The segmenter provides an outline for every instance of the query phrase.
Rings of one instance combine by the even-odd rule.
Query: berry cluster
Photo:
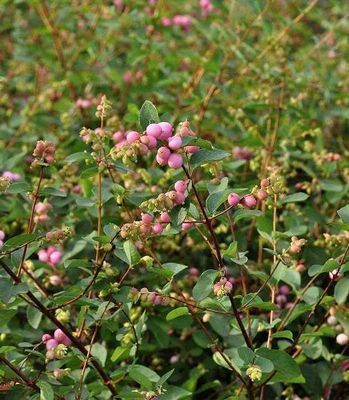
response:
[[[226,278],[225,277],[221,277],[220,280],[213,285],[213,290],[214,294],[218,297],[221,297],[227,294],[231,293],[233,286],[232,282]]]
[[[9,171],[4,171],[2,175],[2,177],[6,179],[10,182],[12,183],[13,182],[19,181],[21,179],[21,175],[20,174]]]
[[[47,202],[38,202],[35,207],[35,209],[34,222],[37,223],[47,222],[49,219],[48,212],[53,208],[51,204]]]
[[[46,263],[51,266],[54,267],[59,264],[60,260],[61,260],[62,254],[57,248],[53,246],[49,246],[47,249],[43,249],[39,250],[38,255],[38,259],[42,262]]]
[[[48,360],[59,359],[63,358],[66,354],[67,348],[72,343],[69,337],[60,329],[56,329],[52,337],[50,334],[44,334],[42,337],[42,341],[46,346],[46,357]]]
[[[52,142],[40,140],[36,144],[36,146],[33,152],[34,161],[32,162],[32,166],[36,165],[40,163],[53,164],[55,161],[54,157],[55,153],[55,146]]]
[[[174,185],[174,189],[164,193],[159,194],[156,198],[145,201],[139,206],[143,209],[154,212],[155,211],[161,211],[170,210],[174,207],[182,204],[185,202],[187,187],[187,182],[182,180],[178,180]],[[163,218],[168,219],[166,216],[167,212]],[[168,222],[166,221],[160,221],[163,222]]]

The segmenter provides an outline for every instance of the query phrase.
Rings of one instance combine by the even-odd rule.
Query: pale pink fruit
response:
[[[48,255],[46,251],[46,250],[41,249],[38,253],[38,258],[41,262],[45,262],[45,264],[48,260]]]
[[[141,143],[139,145],[138,151],[139,149],[139,153],[142,155],[144,155],[148,154],[149,150],[149,149],[145,144]]]
[[[158,149],[157,154],[160,158],[161,159],[165,161],[168,161],[171,155],[171,151],[166,147],[163,146]]]
[[[141,219],[143,220],[141,221],[147,224],[151,224],[153,220],[153,217],[149,214],[142,214]]]
[[[183,180],[180,180],[176,182],[174,186],[175,190],[178,192],[184,193],[186,191],[187,187],[187,182]]]
[[[270,183],[269,184],[269,179],[265,178],[263,178],[260,183],[260,185],[263,189],[264,188],[268,187]]]
[[[150,135],[146,135],[147,139],[148,137],[148,142],[147,146],[151,149],[156,148],[157,144],[157,140],[156,137]]]
[[[176,192],[176,196],[175,203],[178,205],[183,204],[185,201],[185,197],[183,193],[181,192]]]
[[[161,213],[160,217],[160,221],[164,223],[170,223],[171,221],[170,217],[168,213],[169,212],[165,212]]]
[[[169,138],[168,139],[168,147],[173,150],[175,150],[179,149],[182,145],[182,140],[180,136],[174,136]]]
[[[252,195],[247,195],[242,198],[241,203],[246,207],[250,209],[256,208],[255,207],[257,203],[256,198]]]
[[[235,193],[230,193],[228,197],[228,204],[233,207],[236,207],[239,203],[241,199],[239,195]]]
[[[163,230],[163,228],[161,224],[162,223],[158,223],[154,224],[153,228],[153,232],[156,234],[161,234]]]
[[[152,136],[156,138],[160,138],[160,136],[162,133],[162,129],[160,125],[152,123],[153,124],[148,125],[148,126],[146,129],[146,134],[150,136]]]
[[[181,167],[183,163],[182,157],[180,154],[176,153],[172,153],[168,159],[168,163],[169,167],[176,169],[182,168]]]
[[[197,153],[200,149],[198,146],[187,146],[184,148],[187,153],[193,154]]]
[[[49,350],[56,348],[59,344],[57,340],[53,339],[49,339],[46,343],[46,349]]]
[[[51,335],[47,334],[43,334],[41,339],[44,344],[45,342],[45,344],[51,339],[53,339]]]
[[[192,222],[186,222],[182,223],[182,229],[183,231],[187,231],[191,229],[194,225]]]
[[[56,265],[58,264],[62,256],[61,252],[59,251],[54,251],[50,256],[50,263],[55,266]]]
[[[60,344],[64,344],[64,345],[68,346],[72,343],[69,337],[60,329],[56,329],[54,333],[54,337],[56,341]]]
[[[131,131],[127,133],[126,139],[128,144],[131,144],[139,140],[140,138],[140,134],[138,132],[134,131]]]
[[[159,165],[163,166],[167,165],[168,161],[169,160],[161,158],[157,153],[156,158],[156,160]]]
[[[160,137],[161,140],[167,140],[172,134],[173,128],[171,124],[167,122],[160,122],[158,125],[161,127],[162,133]]]
[[[339,333],[341,334],[337,335],[336,339],[337,343],[341,345],[344,345],[348,344],[349,340],[348,334],[347,336],[345,333]]]
[[[263,201],[267,199],[268,198],[268,194],[264,189],[260,189],[256,192],[256,196],[258,200]]]
[[[5,233],[1,230],[0,231],[0,240],[2,240],[3,241],[5,237]]]

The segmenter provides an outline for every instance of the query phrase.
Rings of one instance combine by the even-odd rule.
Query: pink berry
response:
[[[172,134],[173,128],[171,124],[167,122],[161,122],[158,124],[161,128],[162,132],[160,139],[163,140],[167,140]]]
[[[60,251],[57,251],[53,252],[50,256],[50,263],[54,265],[57,265],[58,264],[60,260],[62,255]]]
[[[168,163],[169,167],[176,169],[181,168],[183,162],[182,157],[181,155],[177,153],[172,153],[168,159]]]
[[[240,200],[240,196],[238,194],[234,193],[230,193],[228,197],[228,204],[233,207],[235,207],[239,204]]]
[[[256,194],[256,198],[257,196],[258,200],[263,201],[267,199],[268,197],[268,193],[263,189],[259,189]]]
[[[142,218],[141,216],[142,222],[143,222],[147,224],[151,224],[153,220],[153,217],[151,215],[147,214],[142,214]]]
[[[168,213],[169,212],[165,212],[161,213],[160,217],[160,221],[164,223],[170,223],[171,221],[170,217]]]
[[[142,155],[144,155],[148,154],[149,150],[149,149],[145,144],[141,143],[139,145],[138,151],[139,149],[139,153]]]
[[[160,158],[161,159],[167,162],[168,161],[170,156],[171,156],[171,151],[166,147],[163,146],[158,149],[157,154]]]
[[[260,183],[260,186],[263,188],[265,188],[269,186],[269,179],[265,178],[263,178]]]
[[[177,192],[184,193],[186,191],[187,187],[187,182],[182,180],[180,180],[175,183],[174,187]]]
[[[45,342],[45,344],[51,339],[52,339],[51,335],[47,334],[43,334],[41,339],[44,344]]]
[[[140,138],[140,134],[138,132],[134,131],[131,131],[127,133],[126,139],[128,144],[131,144],[139,140]]]
[[[112,138],[115,143],[119,143],[120,141],[124,139],[124,132],[120,131],[118,131],[113,134]]]
[[[0,231],[0,240],[2,240],[3,241],[5,237],[5,233],[1,230]]]
[[[38,258],[41,262],[45,262],[45,264],[48,260],[48,255],[46,251],[46,250],[41,249],[38,253]]]
[[[193,154],[197,153],[200,149],[198,146],[187,146],[184,148],[187,153]]]
[[[161,296],[156,295],[153,301],[154,304],[156,305],[160,305],[162,303],[162,299]]]
[[[160,138],[160,136],[162,133],[162,129],[160,125],[152,123],[153,124],[148,125],[148,126],[146,129],[146,134],[150,136],[154,136],[156,138]]]
[[[185,222],[183,223],[182,224],[182,229],[183,231],[187,231],[191,229],[192,228],[194,224],[191,222]]]
[[[255,207],[257,203],[256,198],[252,195],[247,195],[242,198],[241,203],[246,207],[250,209],[256,208]]]
[[[157,144],[157,141],[156,137],[149,135],[145,136],[147,137],[149,142],[148,142],[147,146],[151,149],[156,148]]]
[[[155,224],[154,224],[153,228],[153,232],[156,234],[161,234],[163,230],[162,224],[161,223],[157,223]]]
[[[168,160],[161,158],[157,153],[156,158],[156,160],[159,165],[163,166],[167,165],[168,161]]]
[[[57,340],[53,339],[49,339],[46,343],[46,349],[49,350],[56,348],[58,345],[59,344]]]
[[[182,140],[180,136],[174,136],[169,138],[168,139],[168,147],[173,150],[175,150],[179,149],[182,145]]]
[[[176,205],[179,205],[184,203],[185,202],[185,198],[184,194],[180,192],[176,192],[176,197],[175,201]]]
[[[54,333],[54,337],[57,342],[61,344],[68,346],[71,344],[71,340],[69,338],[61,329],[56,329]]]

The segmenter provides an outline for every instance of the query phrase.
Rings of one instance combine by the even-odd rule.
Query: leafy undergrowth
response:
[[[5,1],[0,5],[2,50],[0,57],[1,88],[0,157],[0,399],[146,399],[150,400],[229,399],[348,399],[349,361],[349,321],[347,300],[349,292],[349,150],[348,117],[349,55],[347,39],[349,5],[339,1],[175,1],[20,1]]]

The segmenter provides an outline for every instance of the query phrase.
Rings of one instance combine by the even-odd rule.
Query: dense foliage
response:
[[[3,0],[0,4],[2,50],[0,58],[0,399],[146,399],[151,400],[232,399],[348,399],[349,395],[349,318],[347,300],[349,292],[349,45],[349,3],[338,0],[235,0],[147,0]]]

